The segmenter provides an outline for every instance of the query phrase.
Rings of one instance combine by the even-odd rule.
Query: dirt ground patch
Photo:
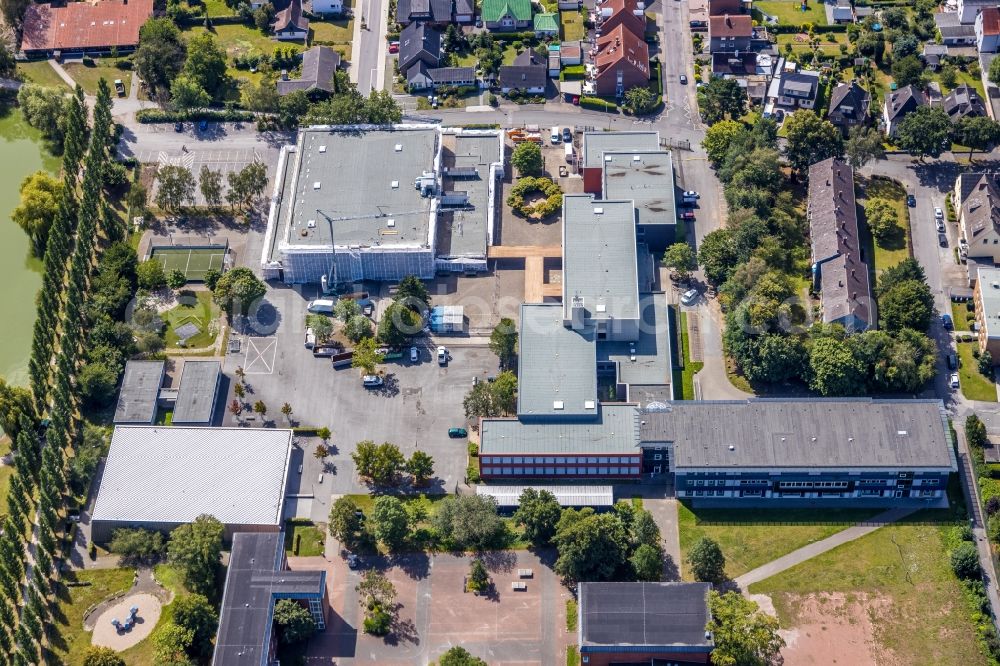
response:
[[[785,664],[878,664],[882,666],[901,666],[904,662],[878,644],[872,618],[881,613],[891,611],[891,601],[881,597],[862,594],[822,593],[803,596],[784,594],[787,603],[794,608],[797,619],[795,626],[784,628],[780,633],[787,643],[782,653]]]

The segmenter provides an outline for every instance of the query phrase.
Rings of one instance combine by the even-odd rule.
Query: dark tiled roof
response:
[[[817,75],[813,75],[802,72],[790,72],[782,74],[780,85],[780,94],[784,94],[788,91],[793,91],[797,93],[804,93],[811,98],[815,97],[818,87],[819,79]]]
[[[441,44],[441,32],[424,23],[412,23],[402,30],[400,37],[399,58],[399,70],[406,71],[419,60],[425,63],[430,67],[436,67],[440,60]]]
[[[890,121],[897,119],[911,112],[917,108],[926,104],[926,99],[923,93],[910,84],[894,92],[890,92],[886,98],[886,104],[888,108],[888,117]]]
[[[397,7],[397,20],[402,23],[423,19],[441,23],[450,22],[452,15],[452,0],[398,0]]]
[[[332,93],[334,89],[333,78],[341,60],[339,52],[324,46],[316,46],[303,53],[301,77],[297,79],[277,81],[278,94],[285,95],[297,90],[320,90]]]
[[[275,32],[279,32],[294,28],[300,31],[308,31],[309,24],[309,20],[302,15],[302,5],[301,0],[292,0],[287,7],[277,12],[272,26]]]
[[[963,193],[966,189],[967,183],[972,183],[964,197],[961,206],[963,219],[966,231],[971,237],[967,239],[971,246],[984,232],[997,230],[1000,226],[1000,189],[995,178],[988,174],[980,174],[978,178],[972,177],[961,181]]]
[[[860,86],[855,81],[848,83],[841,83],[836,87],[831,95],[829,115],[834,118],[841,118],[860,119],[867,116],[871,96]]]
[[[544,59],[529,48],[517,55],[512,66],[501,66],[499,75],[501,86],[506,87],[520,89],[544,87],[548,78],[547,67]]]
[[[747,75],[754,74],[756,70],[757,55],[752,52],[744,52],[739,54],[724,52],[717,52],[712,54],[712,72],[718,74],[726,74]]]
[[[707,583],[622,582],[584,582],[579,585],[580,641],[583,651],[592,646],[649,646],[654,650],[658,648],[688,646],[710,651],[714,644],[710,636],[706,638],[705,627],[709,620],[708,595],[712,585]]]
[[[475,81],[475,67],[446,67],[444,68],[434,68],[427,71],[428,76],[436,83],[455,81]]]
[[[956,120],[971,116],[986,116],[987,112],[983,101],[976,90],[963,83],[951,91],[943,100],[943,108],[952,120]]]
[[[752,34],[752,21],[750,16],[746,15],[726,15],[722,16],[712,16],[710,20],[709,33],[712,38],[721,37],[742,37],[749,38]]]

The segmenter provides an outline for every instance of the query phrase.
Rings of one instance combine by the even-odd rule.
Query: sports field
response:
[[[227,248],[223,245],[216,246],[186,247],[167,246],[163,247],[154,247],[151,251],[150,257],[161,262],[166,273],[176,270],[182,271],[189,281],[204,281],[205,274],[211,269],[222,271]]]

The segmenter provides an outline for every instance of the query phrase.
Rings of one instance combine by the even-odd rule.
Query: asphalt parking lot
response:
[[[264,162],[263,158],[256,149],[232,149],[204,148],[194,144],[179,151],[164,151],[142,150],[137,153],[138,160],[143,163],[154,163],[160,166],[182,166],[188,169],[198,182],[200,172],[203,166],[222,173],[223,192],[229,187],[227,177],[230,172],[237,172],[255,160]],[[205,201],[199,187],[195,188],[195,205],[204,207]],[[269,177],[273,176],[274,165],[267,165]],[[157,186],[154,182],[151,198],[155,197]]]
[[[330,494],[367,492],[368,488],[356,477],[350,456],[359,440],[392,441],[408,456],[418,448],[433,456],[437,480],[429,491],[453,492],[456,485],[464,480],[466,464],[466,440],[448,438],[449,427],[467,427],[462,402],[476,376],[483,380],[497,372],[497,358],[486,347],[457,344],[449,347],[451,358],[447,366],[438,366],[430,341],[418,338],[414,343],[420,350],[420,362],[410,363],[408,358],[384,363],[385,384],[376,390],[362,387],[359,370],[348,367],[334,369],[329,359],[316,357],[303,346],[307,300],[292,289],[280,288],[270,290],[267,304],[259,310],[258,330],[242,335],[235,331],[230,338],[240,340],[240,352],[227,354],[224,367],[227,375],[233,376],[237,367],[244,367],[249,392],[243,401],[252,404],[261,399],[268,408],[266,420],[281,428],[287,425],[279,409],[286,401],[293,407],[292,424],[331,428],[331,456],[320,462],[311,455],[318,441],[314,438],[298,438],[302,450],[295,455],[288,494],[315,495],[314,506],[301,508],[298,513],[325,521]],[[231,387],[225,404],[234,400]],[[298,464],[303,464],[303,473],[298,475]],[[251,424],[261,426],[259,416]]]

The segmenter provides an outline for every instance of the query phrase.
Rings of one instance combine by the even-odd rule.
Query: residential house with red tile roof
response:
[[[977,48],[980,53],[993,53],[1000,50],[1000,7],[985,7],[977,16],[975,23],[975,31]]]
[[[612,31],[604,34],[597,39],[597,52],[594,58],[596,69],[594,84],[596,93],[601,96],[621,96],[626,91],[635,86],[644,86],[648,84],[650,72],[648,47],[643,38],[626,29],[624,25],[620,25]]]
[[[64,53],[107,53],[114,49],[120,52],[127,52],[135,49],[139,42],[139,31],[144,22],[153,16],[153,0],[101,0],[93,4],[86,2],[72,2],[60,7],[55,7],[48,3],[40,4],[29,3],[24,16],[21,50],[27,57],[47,57]]]
[[[628,30],[641,37],[645,34],[646,20],[644,12],[639,6],[636,0],[606,0],[600,7],[598,14],[601,18],[598,30],[601,35],[609,33],[620,25],[624,25]]]

